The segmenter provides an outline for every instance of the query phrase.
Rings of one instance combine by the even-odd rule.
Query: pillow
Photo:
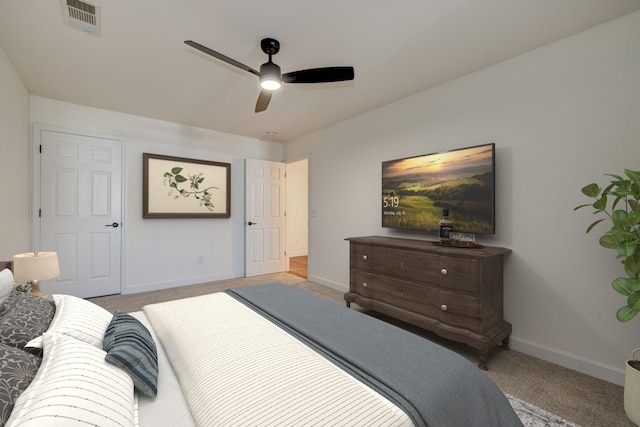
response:
[[[24,349],[27,342],[40,335],[46,331],[51,322],[56,310],[54,304],[50,301],[33,295],[29,293],[19,292],[14,290],[5,301],[4,307],[5,309],[0,316],[0,342],[17,348]]]
[[[0,343],[0,426],[4,426],[12,411],[15,401],[29,385],[34,377],[40,365],[41,359],[33,355],[13,347]]]
[[[3,303],[7,298],[14,288],[14,279],[11,270],[4,268],[0,273],[0,312],[4,311],[3,310]]]
[[[128,375],[118,368],[105,362],[105,352],[91,345],[64,334],[46,332],[43,337],[44,353],[41,367],[30,385],[17,400],[6,427],[25,426],[78,426],[97,425],[107,427],[133,426],[135,417],[133,384]]]
[[[122,369],[131,376],[136,390],[151,397],[155,397],[157,393],[158,365],[156,344],[147,328],[137,319],[126,313],[116,311],[106,331],[104,339],[104,349],[107,353],[106,361],[115,365]]]
[[[63,333],[102,349],[104,335],[107,327],[112,318],[112,314],[103,308],[93,303],[80,298],[69,295],[52,294],[56,308],[56,312],[48,331]],[[35,346],[35,343],[29,343]]]

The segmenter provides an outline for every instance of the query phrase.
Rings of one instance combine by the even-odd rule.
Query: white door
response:
[[[247,277],[284,271],[285,265],[285,163],[247,159],[245,166],[245,273]]]
[[[40,150],[39,203],[39,241],[37,247],[42,250],[57,251],[60,265],[60,277],[44,283],[43,290],[49,293],[63,293],[84,298],[121,293],[122,192],[121,161],[122,141],[118,140],[43,129],[38,129],[33,141],[41,147],[33,147]]]

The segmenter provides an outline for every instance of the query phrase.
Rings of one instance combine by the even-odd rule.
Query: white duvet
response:
[[[225,293],[207,295],[145,306],[144,312],[167,355],[182,388],[195,422],[201,426],[276,426],[325,425],[408,426],[412,424],[407,415],[390,401],[337,367],[286,332]]]

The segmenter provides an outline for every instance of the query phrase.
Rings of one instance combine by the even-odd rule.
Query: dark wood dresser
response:
[[[511,251],[505,248],[487,246],[480,248],[455,248],[440,246],[429,241],[375,236],[347,238],[350,243],[350,290],[344,295],[348,308],[353,301],[361,307],[382,313],[433,332],[446,339],[464,343],[479,350],[479,368],[486,370],[488,357],[494,347],[501,344],[507,349],[512,327],[503,318],[503,256]]]

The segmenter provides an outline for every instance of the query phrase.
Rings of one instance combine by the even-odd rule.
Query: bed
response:
[[[278,283],[272,283],[150,305],[135,313],[110,313],[90,302],[67,295],[52,295],[52,301],[13,291],[3,301],[0,312],[0,426],[79,425],[122,426],[336,425],[423,426],[515,426],[522,425],[503,393],[486,375],[464,358],[429,341],[364,314],[330,302],[298,288]]]

